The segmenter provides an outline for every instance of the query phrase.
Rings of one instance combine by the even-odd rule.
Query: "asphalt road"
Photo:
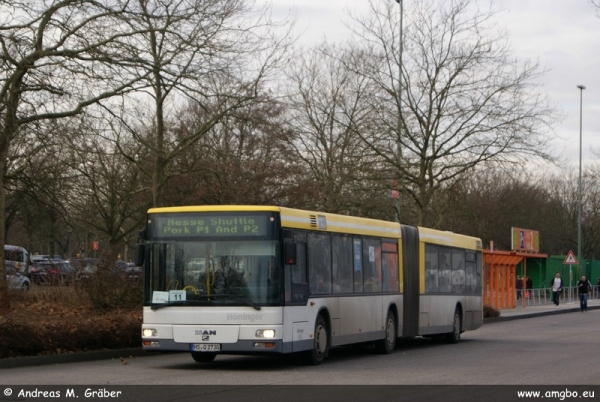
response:
[[[189,354],[165,354],[119,359],[5,369],[0,370],[0,386],[24,385],[53,387],[67,385],[116,387],[130,385],[230,385],[245,386],[268,385],[452,385],[547,385],[551,384],[584,385],[600,385],[600,365],[598,336],[600,328],[600,310],[591,310],[585,313],[577,312],[486,324],[476,331],[464,333],[461,342],[454,344],[437,343],[421,338],[400,343],[392,355],[377,355],[371,349],[358,347],[333,349],[323,365],[314,367],[304,366],[289,358],[241,356],[220,356],[211,364],[195,363]]]

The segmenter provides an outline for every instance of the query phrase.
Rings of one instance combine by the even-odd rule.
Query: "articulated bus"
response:
[[[308,364],[319,365],[327,355],[329,348],[348,344],[373,343],[380,353],[392,353],[398,338],[431,337],[457,342],[462,332],[479,328],[483,321],[481,240],[472,237],[384,221],[271,206],[189,206],[149,209],[146,229],[140,232],[140,243],[137,248],[137,263],[145,267],[142,339],[144,349],[150,351],[189,351],[196,362],[212,362],[218,354],[302,354]]]

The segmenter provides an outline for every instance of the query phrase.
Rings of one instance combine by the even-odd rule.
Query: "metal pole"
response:
[[[578,277],[582,277],[580,276],[583,275],[582,262],[582,230],[581,226],[582,216],[582,96],[583,90],[587,88],[583,85],[576,86],[580,89],[580,130],[579,153],[579,168],[578,191],[578,252],[577,256],[578,260]]]
[[[401,147],[400,142],[402,123],[401,113],[402,89],[402,62],[403,40],[403,0],[396,0],[400,8],[400,22],[399,45],[399,57],[398,102],[398,125],[397,130],[398,140],[397,147],[398,179],[400,179],[401,172],[400,168],[401,160]],[[396,221],[400,223],[401,215],[401,201],[400,197],[401,191],[401,180],[396,181],[399,185],[398,192],[398,197],[396,200]]]

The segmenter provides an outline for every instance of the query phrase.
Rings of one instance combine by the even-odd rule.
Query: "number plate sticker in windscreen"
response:
[[[217,352],[221,350],[221,345],[219,344],[190,344],[190,349],[191,351],[202,352]]]

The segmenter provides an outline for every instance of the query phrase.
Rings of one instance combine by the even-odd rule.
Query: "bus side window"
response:
[[[312,233],[308,235],[308,262],[309,284],[309,294],[329,294],[332,290],[331,280],[332,276],[331,261],[331,238],[329,234],[314,234]]]
[[[297,252],[296,253],[296,264],[291,266],[291,283],[307,283],[306,266],[306,243],[296,243]]]
[[[457,294],[464,294],[465,288],[465,251],[461,249],[452,249],[452,293]]]
[[[452,274],[450,262],[451,260],[451,251],[449,248],[441,247],[439,249],[439,276],[438,278],[439,292],[448,293],[452,292]]]
[[[361,240],[356,237],[353,241],[353,256],[354,264],[353,262],[354,270],[353,276],[354,278],[354,293],[363,293],[363,286],[362,263],[362,251]]]
[[[439,289],[438,280],[439,275],[438,268],[438,247],[427,244],[425,247],[425,287],[426,293],[437,293]]]
[[[381,282],[381,262],[377,254],[380,254],[381,246],[380,240],[371,238],[363,238],[363,276],[364,280],[363,287],[363,292],[380,292],[381,288],[380,284]]]
[[[350,236],[344,235],[332,235],[332,259],[333,293],[353,293],[352,274],[352,240]]]

